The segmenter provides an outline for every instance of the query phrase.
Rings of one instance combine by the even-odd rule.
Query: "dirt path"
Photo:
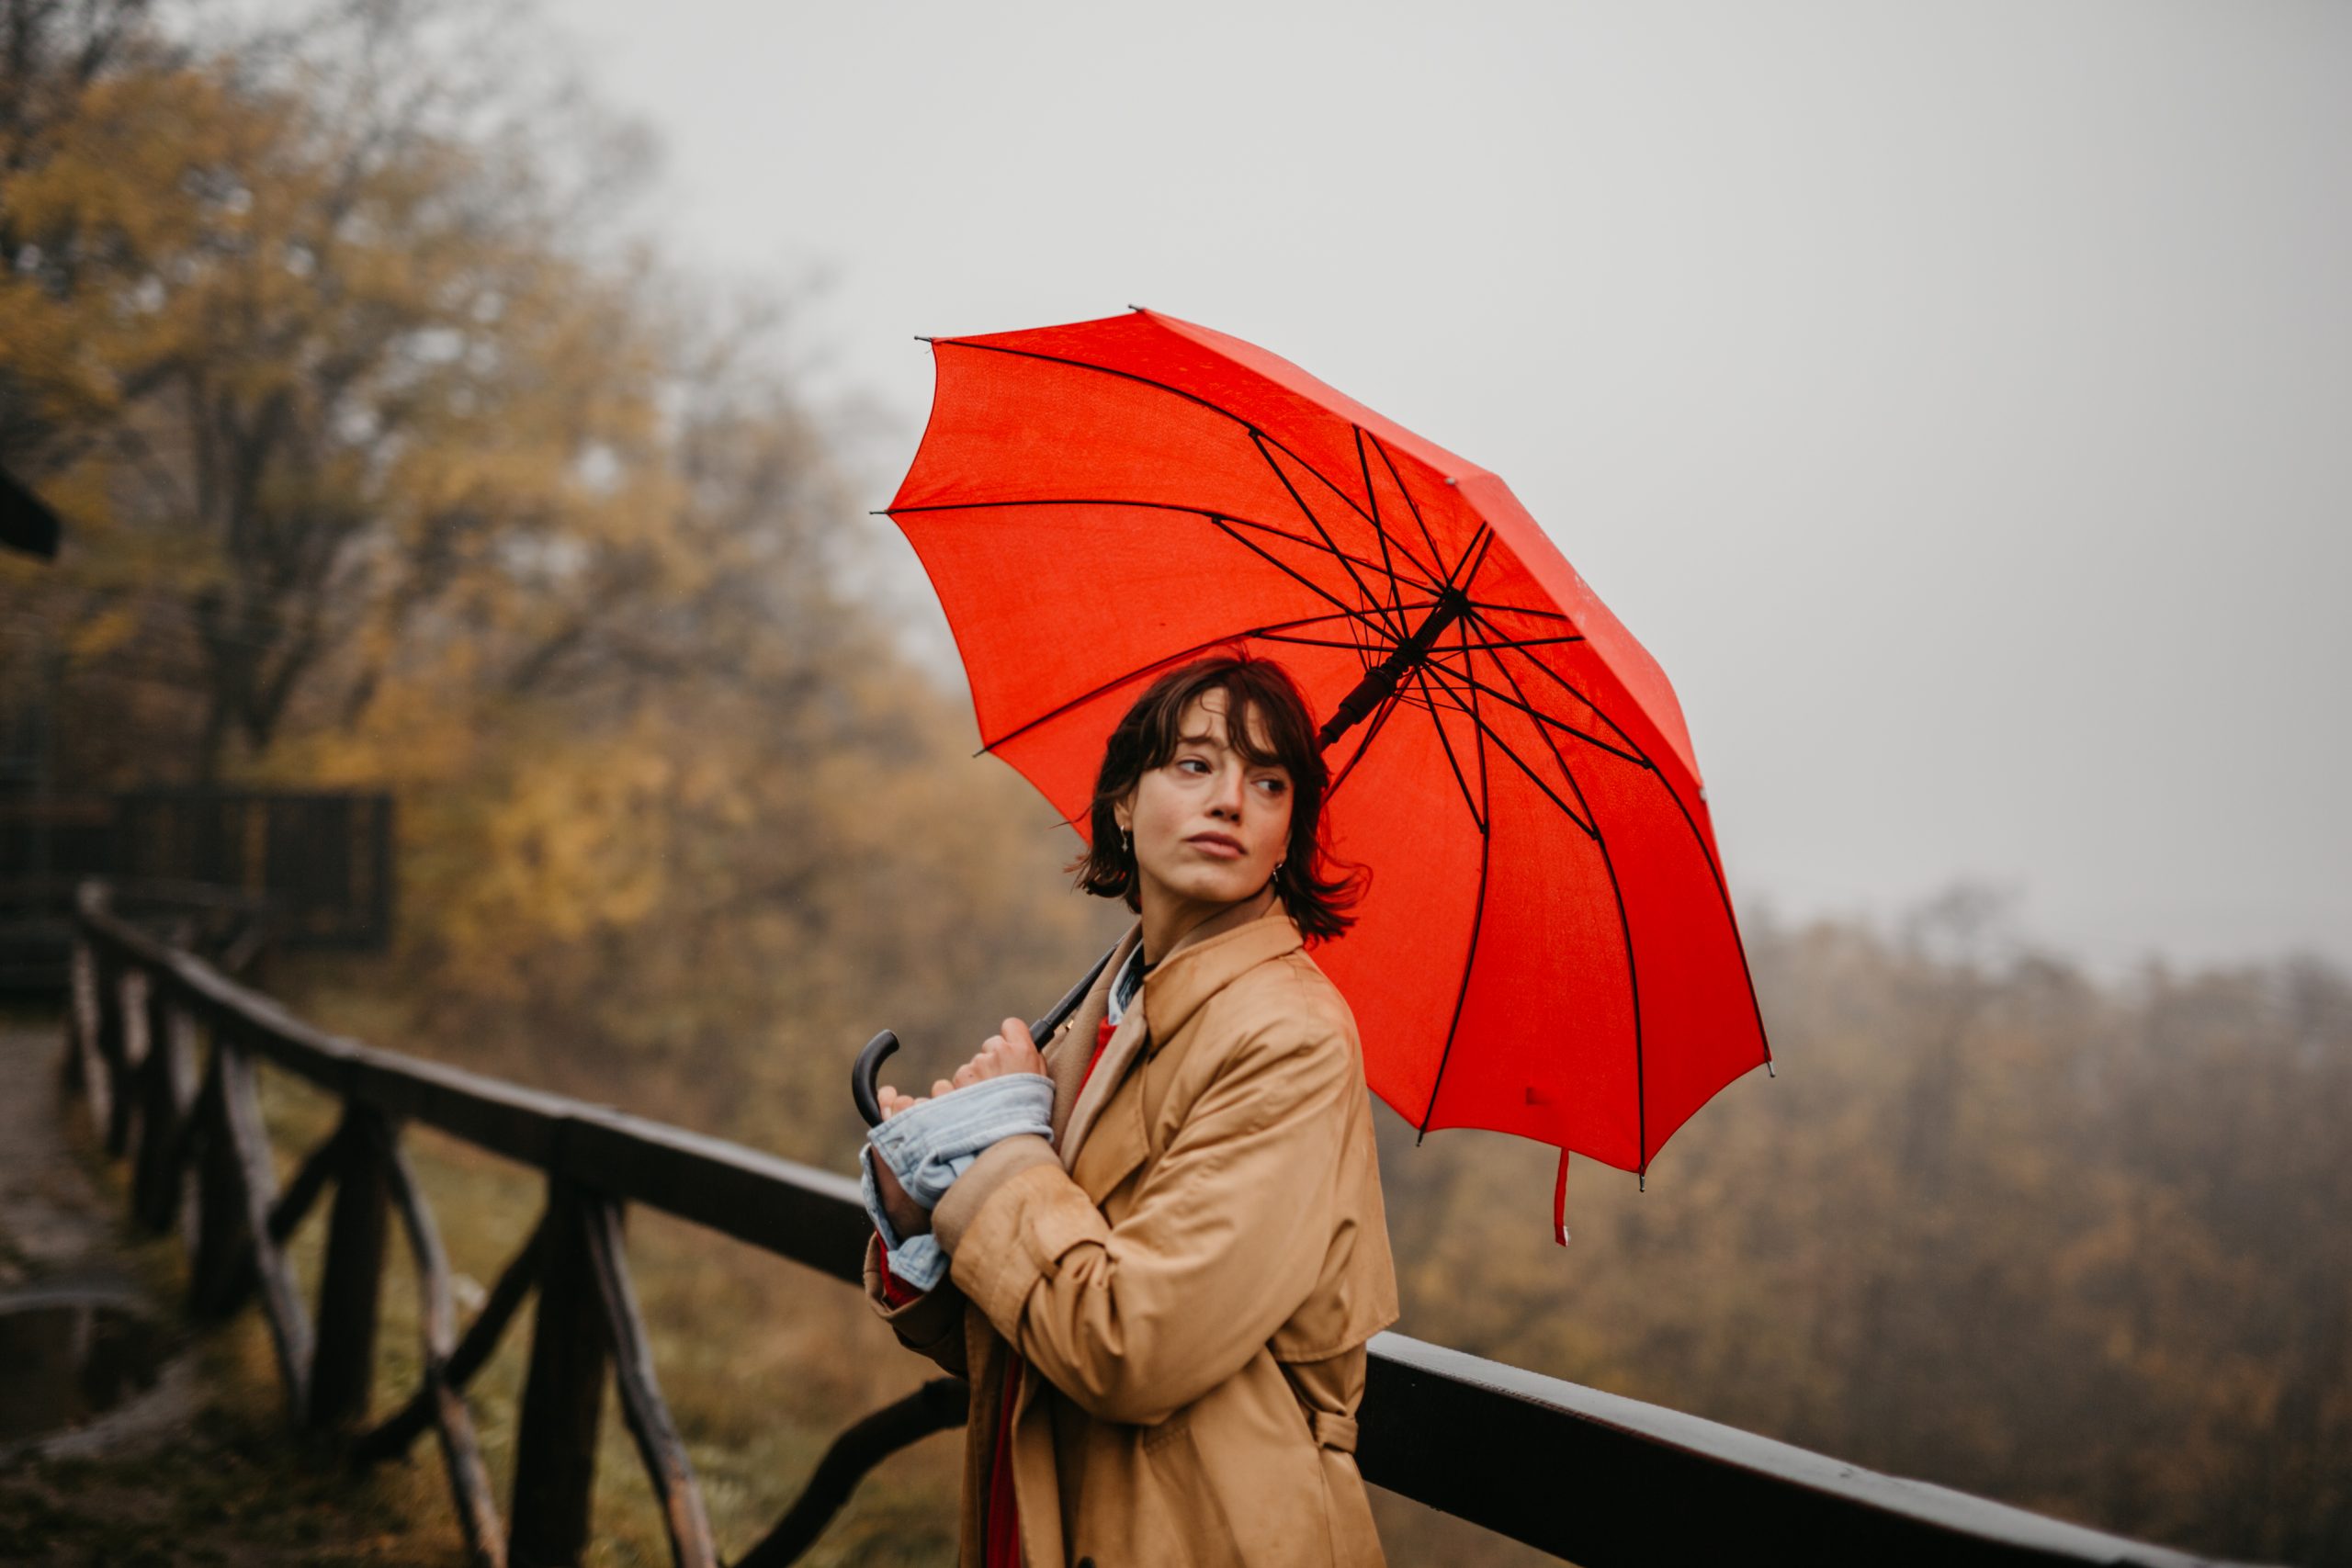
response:
[[[308,1452],[289,1432],[263,1332],[250,1309],[220,1329],[194,1334],[177,1314],[184,1269],[177,1240],[135,1237],[123,1221],[127,1195],[119,1168],[102,1160],[83,1107],[62,1107],[58,1091],[59,1033],[53,1021],[19,1015],[0,1021],[0,1309],[86,1290],[141,1305],[158,1326],[164,1372],[146,1393],[35,1447],[0,1440],[0,1563],[122,1568],[319,1564],[447,1564],[462,1561],[446,1504],[413,1461],[355,1479],[329,1456]],[[0,1338],[0,1383],[22,1387],[56,1371]]]
[[[0,1292],[34,1280],[85,1274],[125,1278],[119,1250],[114,1244],[115,1218],[84,1163],[71,1155],[57,1092],[59,1034],[16,1021],[0,1029]]]

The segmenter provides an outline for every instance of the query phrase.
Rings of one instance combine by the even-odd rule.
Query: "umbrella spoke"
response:
[[[970,348],[1050,363],[1127,380],[1159,389],[1216,413],[1241,426],[1264,456],[1268,446],[1290,458],[1376,530],[1385,536],[1376,518],[1373,516],[1328,475],[1280,441],[1239,415],[1206,399],[1156,379],[1131,372],[1028,349],[950,340],[933,342],[934,352],[943,347]],[[1375,436],[1354,426],[1365,438],[1370,440],[1404,499],[1430,549],[1431,563],[1414,562],[1434,575],[1434,562],[1443,559],[1443,551],[1439,547],[1418,504],[1383,444]],[[1276,465],[1276,474],[1297,500],[1297,492]],[[1313,520],[1313,513],[1301,498],[1298,502]],[[1340,554],[1335,545],[1332,553]],[[910,511],[925,509],[905,508]]]
[[[1371,477],[1364,449],[1365,436],[1361,425],[1352,425],[1360,474],[1363,484],[1366,502],[1371,513],[1370,520],[1379,544],[1390,584],[1392,598],[1396,597],[1396,575],[1391,557],[1387,532],[1380,518],[1377,497]],[[1396,609],[1400,625],[1402,620],[1402,608],[1399,604]]]
[[[1362,598],[1378,607],[1380,600],[1352,568],[1349,552],[1342,551],[1273,457],[1263,435],[1253,428],[1250,433],[1252,443],[1261,458],[1297,506],[1308,524],[1322,539],[1327,549],[1340,561]],[[1392,623],[1392,635],[1400,638],[1407,633],[1401,623]]]
[[[1620,923],[1621,940],[1626,965],[1636,1078],[1637,1171],[1645,1176],[1650,1151],[1646,1137],[1645,1062],[1637,964],[1623,889],[1604,835],[1599,829],[1598,820],[1565,760],[1555,748],[1555,756],[1570,788],[1592,822],[1591,834],[1601,857]],[[1517,690],[1517,682],[1498,657],[1490,653],[1489,659]],[[1651,774],[1664,784],[1664,776],[1651,766]],[[1537,662],[1522,651],[1521,658]]]
[[[1506,643],[1501,645],[1516,651],[1528,665],[1546,677],[1608,725],[1631,750],[1633,759],[1644,766],[1655,768],[1655,764],[1641,749],[1636,741],[1600,707],[1563,676],[1516,645]],[[1474,618],[1491,630],[1495,629],[1484,617],[1473,615]],[[1497,660],[1498,670],[1502,668],[1501,661]]]
[[[1437,544],[1415,500],[1384,446],[1378,439],[1358,426],[1359,432],[1371,441],[1374,450],[1378,453],[1399,493],[1403,498],[1430,550],[1430,561],[1428,570],[1434,573],[1437,562],[1443,560],[1443,553]]]
[[[1653,766],[1645,757],[1610,743],[1535,707],[1524,698],[1523,689],[1504,671],[1518,697],[1483,682],[1466,670],[1441,665],[1449,674],[1472,688],[1524,713],[1545,728],[1558,730],[1644,769]],[[1492,659],[1494,649],[1486,649],[1498,671],[1503,670],[1499,660]],[[1502,644],[1501,649],[1516,649],[1517,644]]]
[[[934,353],[940,348],[952,347],[996,353],[1099,374],[1150,387],[1232,421],[1254,438],[1261,438],[1297,464],[1358,515],[1378,526],[1361,505],[1332,479],[1272,435],[1264,433],[1250,421],[1199,395],[1136,373],[1030,349],[951,339],[932,341]],[[1419,511],[1376,437],[1371,437],[1419,523]],[[1430,539],[1432,564],[1443,555]],[[1422,525],[1423,536],[1428,537],[1427,526]],[[1434,573],[1433,564],[1425,568]]]
[[[1296,535],[1275,525],[1211,508],[1178,502],[1088,497],[1027,497],[981,502],[952,502],[895,508],[876,514],[892,515],[1027,507],[1120,507],[1193,514],[1214,524],[1222,520],[1236,523],[1355,564],[1396,577],[1390,567],[1379,565],[1366,557],[1341,550],[1327,537],[1317,539]],[[1408,575],[1401,581],[1429,593],[1439,592],[1436,581]]]
[[[1425,1137],[1459,1032],[1460,1021],[1476,964],[1481,932],[1492,852],[1491,803],[1484,745],[1485,728],[1475,709],[1475,694],[1472,715],[1475,736],[1479,737],[1479,789],[1482,810],[1475,814],[1480,829],[1480,868],[1469,936],[1461,969],[1461,978],[1441,1058],[1416,1138]],[[1437,720],[1442,739],[1444,733],[1442,722]]]
[[[1483,740],[1491,740],[1551,802],[1586,836],[1598,839],[1598,831],[1563,756],[1540,727],[1535,727],[1536,735],[1544,739],[1571,791],[1577,794],[1577,805],[1570,806],[1506,739],[1496,723],[1486,718],[1478,694],[1499,694],[1474,681],[1466,706],[1460,707],[1475,723]],[[1444,675],[1459,673],[1433,664],[1432,671],[1443,685]]]
[[[1466,651],[1490,651],[1498,649],[1545,645],[1581,643],[1589,639],[1581,635],[1564,635],[1558,637],[1526,638],[1510,638],[1491,641],[1482,640],[1463,645]],[[1441,649],[1432,651],[1441,654],[1451,650]]]
[[[1588,829],[1597,840],[1600,836],[1597,824],[1597,816],[1593,814],[1577,781],[1566,760],[1542,722],[1535,726],[1535,733],[1551,753],[1562,777],[1591,821]],[[1516,697],[1506,696],[1498,692],[1494,694],[1498,699],[1512,706],[1517,707],[1532,718],[1548,722],[1548,716],[1543,715],[1525,700],[1525,691],[1494,654],[1489,653],[1488,658],[1504,679],[1511,685]],[[1631,758],[1594,739],[1593,744],[1616,755],[1639,763],[1639,759]],[[1592,739],[1571,730],[1589,741]],[[1475,686],[1482,683],[1475,682],[1475,678],[1471,678]],[[1466,659],[1464,663],[1475,663]],[[1498,745],[1502,742],[1498,735]]]
[[[1491,525],[1482,523],[1478,532],[1464,549],[1464,556],[1447,574],[1443,587],[1460,591],[1465,594],[1496,536]],[[1457,584],[1454,578],[1458,571],[1462,581]]]
[[[1561,621],[1573,621],[1572,617],[1561,612],[1531,606],[1502,604],[1476,600],[1465,596],[1465,602],[1471,608]]]
[[[1752,978],[1746,976],[1746,953],[1738,935],[1733,906],[1720,864],[1705,833],[1702,831],[1670,777],[1638,751],[1636,747],[1636,761],[1651,772],[1676,807],[1707,866],[1727,923],[1732,931],[1734,941],[1740,945],[1743,975],[1747,980],[1747,987],[1759,1036],[1763,1036],[1763,1021]],[[1621,735],[1624,732],[1607,715],[1563,681],[1559,682]],[[1640,1077],[1641,1059],[1639,1055],[1641,1048],[1638,995],[1636,990],[1634,1015],[1635,1044],[1637,1055],[1637,1083]],[[1522,696],[1524,693],[1500,659],[1490,653],[1488,659]],[[1630,932],[1621,896],[1619,902],[1620,922],[1625,927],[1629,972],[1633,964]],[[1521,657],[1556,681],[1561,679],[1539,661],[1522,651]],[[1645,1167],[1648,1150],[1645,1133],[1640,1147]],[[1617,887],[1612,864],[1611,870],[1612,891]],[[1606,857],[1605,841],[1601,847]],[[1566,771],[1564,759],[1562,770]],[[1634,744],[1628,736],[1628,745]]]
[[[1432,716],[1432,722],[1464,804],[1482,836],[1487,831],[1487,821],[1477,801],[1474,800],[1442,719],[1437,716],[1437,702],[1429,693],[1426,674],[1421,667],[1416,666],[1412,671],[1413,679],[1420,685]]]
[[[1334,557],[1343,563],[1353,563],[1386,574],[1393,587],[1399,581],[1422,592],[1433,594],[1440,591],[1439,584],[1415,576],[1391,573],[1368,558],[1341,549],[1327,542],[1305,537],[1272,525],[1236,516],[1229,513],[1202,512],[1202,515],[1213,522],[1223,521],[1234,523]],[[1386,609],[1378,599],[1366,593],[1375,606]],[[1401,628],[1394,634],[1393,640],[1401,640],[1403,634]],[[1363,589],[1362,582],[1351,570],[1349,575]]]
[[[1351,606],[1324,587],[1235,530],[1223,516],[1212,514],[1209,521],[1227,535],[1339,610],[1359,620],[1367,619],[1360,606]]]
[[[1340,610],[1227,633],[1135,667],[1009,730],[992,739],[985,739],[979,752],[987,752],[1144,674],[1211,649],[1245,639],[1261,638],[1265,634],[1338,619],[1361,620],[1358,613],[1343,606]]]

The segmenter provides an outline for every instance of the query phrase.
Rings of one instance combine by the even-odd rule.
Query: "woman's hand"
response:
[[[869,1156],[881,1205],[894,1230],[901,1238],[929,1233],[932,1215],[907,1194],[886,1159]],[[893,1087],[886,1085],[877,1088],[876,1099],[885,1119],[924,1102],[921,1098],[899,1094]]]
[[[934,1084],[933,1094],[945,1093],[988,1078],[1018,1073],[1047,1074],[1047,1066],[1026,1025],[1017,1018],[1003,1019],[1000,1032],[988,1040],[979,1052],[951,1078]]]
[[[990,1037],[978,1053],[950,1077],[934,1081],[931,1096],[934,1098],[983,1080],[1013,1073],[1047,1074],[1046,1065],[1024,1022],[1016,1018],[1006,1018],[998,1034]],[[931,1213],[914,1202],[906,1193],[885,1160],[873,1161],[876,1187],[885,1213],[900,1237],[924,1234],[931,1229]],[[925,1102],[923,1098],[902,1094],[890,1085],[878,1086],[876,1099],[885,1119]]]

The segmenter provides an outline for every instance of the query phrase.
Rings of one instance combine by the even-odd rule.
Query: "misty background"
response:
[[[1687,712],[1736,897],[1792,914],[1890,914],[1963,877],[2010,895],[2017,926],[2111,974],[2145,958],[2233,962],[2296,948],[2352,960],[2352,710],[2336,689],[2352,655],[2352,9],[2338,4],[1592,4],[771,6],[740,0],[564,0],[552,13],[599,92],[639,118],[665,151],[646,209],[668,245],[717,274],[807,285],[797,343],[813,377],[875,407],[860,456],[866,504],[885,503],[929,407],[928,335],[1006,330],[1150,306],[1254,341],[1500,476],[1668,671]],[[885,523],[910,631],[952,659],[918,565]]]
[[[0,463],[64,516],[54,560],[0,551],[0,851],[132,839],[138,801],[379,802],[391,913],[367,942],[272,953],[261,983],[318,1027],[846,1171],[863,1132],[841,1089],[849,1052],[888,1024],[914,1068],[948,1071],[1009,1011],[1059,994],[1126,914],[1069,890],[1071,836],[978,738],[937,604],[882,505],[914,449],[931,391],[926,334],[987,332],[1153,307],[1254,341],[1502,477],[1669,673],[1689,716],[1779,1074],[1730,1084],[1634,1179],[1579,1158],[1553,1246],[1551,1148],[1375,1115],[1406,1333],[1835,1455],[2146,1539],[2252,1561],[2352,1564],[2352,860],[2338,813],[2352,410],[2352,6],[2179,5],[1131,8],[409,0],[0,0]],[[837,1433],[922,1377],[854,1292],[649,1213],[628,1238],[662,1382],[729,1552],[760,1537]],[[959,1445],[941,1438],[894,1459],[860,1490],[812,1562],[952,1562]],[[408,1143],[461,1274],[493,1280],[539,1212],[541,1179],[420,1133]],[[252,1314],[203,1337],[231,1364],[178,1471],[281,1446],[267,1337]],[[103,1467],[0,1473],[0,1534],[125,1517],[113,1489],[170,1483]],[[416,1562],[458,1551],[446,1491],[427,1465],[331,1490]],[[208,881],[372,863],[341,838],[241,810]],[[596,1505],[600,1562],[658,1558],[664,1529],[614,1419]],[[1522,1564],[1523,1551],[1385,1493],[1374,1503],[1392,1561]],[[493,1477],[511,1474],[523,1356],[514,1338],[467,1390]],[[335,1107],[268,1072],[263,1106],[282,1166],[328,1134]],[[377,1370],[386,1404],[414,1386],[413,1305],[392,1292]],[[28,1267],[0,1192],[0,1284]],[[217,1532],[221,1508],[185,1495],[158,1506]],[[291,1244],[314,1284],[321,1226]]]

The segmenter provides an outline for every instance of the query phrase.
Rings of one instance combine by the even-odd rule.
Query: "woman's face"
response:
[[[1164,764],[1146,771],[1115,817],[1133,835],[1142,898],[1168,907],[1231,905],[1262,891],[1285,852],[1292,815],[1292,785],[1285,768],[1252,763],[1227,742],[1226,691],[1213,688],[1193,700],[1179,719],[1177,749]],[[1254,740],[1264,741],[1262,724],[1253,713]]]

